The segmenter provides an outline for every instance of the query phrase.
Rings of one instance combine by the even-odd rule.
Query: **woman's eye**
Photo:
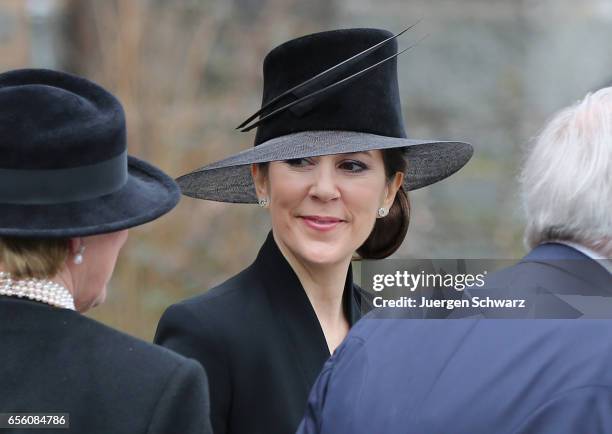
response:
[[[367,169],[367,165],[361,162],[357,161],[345,161],[340,164],[340,168],[344,170],[346,170],[350,172],[360,172],[366,169]]]
[[[285,160],[285,162],[291,166],[298,167],[303,167],[308,165],[312,163],[306,158],[295,158],[297,159],[293,159]]]

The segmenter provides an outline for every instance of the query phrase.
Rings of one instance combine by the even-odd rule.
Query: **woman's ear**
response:
[[[395,199],[395,197],[400,187],[402,186],[404,178],[404,172],[396,172],[393,178],[388,182],[385,190],[386,192],[385,196],[384,205],[387,209],[390,209]]]
[[[266,173],[265,169],[263,169],[261,165],[254,163],[256,164],[251,164],[251,173],[256,192],[258,198],[263,198],[268,196],[266,181],[267,181]]]
[[[83,244],[83,241],[81,237],[76,237],[78,238],[70,238],[69,241],[69,251],[71,256],[77,254]]]

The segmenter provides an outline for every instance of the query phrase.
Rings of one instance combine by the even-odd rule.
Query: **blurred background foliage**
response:
[[[130,153],[154,163],[174,177],[252,145],[254,133],[240,134],[233,128],[260,106],[263,56],[274,46],[303,34],[343,27],[383,27],[395,32],[422,18],[422,22],[399,43],[404,47],[426,33],[430,37],[399,59],[400,84],[408,135],[417,138],[453,138],[473,143],[477,152],[469,165],[449,180],[410,194],[414,214],[407,238],[396,257],[435,258],[517,258],[523,255],[521,214],[516,179],[524,147],[553,112],[610,81],[612,70],[609,42],[612,36],[612,2],[605,0],[331,0],[0,0],[0,66],[3,70],[25,67],[55,68],[79,74],[102,84],[121,99],[127,114]],[[174,212],[148,225],[131,230],[110,286],[107,303],[87,315],[147,340],[152,339],[159,316],[169,304],[204,291],[250,264],[270,228],[266,214],[256,206],[220,204],[184,198]]]

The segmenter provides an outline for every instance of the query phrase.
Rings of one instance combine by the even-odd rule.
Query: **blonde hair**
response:
[[[522,195],[528,223],[525,235],[526,244],[531,248],[545,241],[560,240],[574,241],[595,249],[607,256],[612,254],[612,89],[608,87],[588,95],[582,100],[556,114],[541,133],[527,157],[521,176]]]
[[[37,239],[6,237],[0,238],[0,263],[4,271],[9,272],[14,279],[35,278],[43,279],[55,276],[61,269],[69,253],[69,239]]]

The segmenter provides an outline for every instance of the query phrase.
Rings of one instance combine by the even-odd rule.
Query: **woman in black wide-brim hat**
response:
[[[171,210],[179,200],[179,190],[174,181],[158,169],[127,154],[125,120],[122,106],[110,93],[90,81],[58,71],[30,69],[0,73],[0,300],[0,413],[4,414],[0,427],[21,432],[24,423],[68,428],[67,432],[94,434],[171,433],[210,433],[206,377],[199,364],[169,351],[116,331],[80,314],[102,302],[119,252],[127,237],[127,229],[152,220]],[[37,413],[49,416],[44,418],[20,417],[25,413]]]
[[[374,29],[350,29],[318,33],[289,41],[272,50],[264,61],[263,107],[241,126],[245,131],[258,126],[254,147],[178,178],[184,195],[202,199],[240,203],[258,203],[269,211],[272,229],[252,266],[204,294],[170,307],[161,319],[155,341],[201,362],[209,375],[211,398],[211,418],[215,434],[285,434],[294,432],[302,416],[309,391],[322,366],[366,307],[367,298],[352,281],[351,259],[355,252],[362,258],[384,258],[394,252],[402,242],[408,228],[409,204],[406,192],[439,181],[460,169],[473,154],[469,143],[406,139],[400,107],[396,64],[397,40],[390,32]]]

